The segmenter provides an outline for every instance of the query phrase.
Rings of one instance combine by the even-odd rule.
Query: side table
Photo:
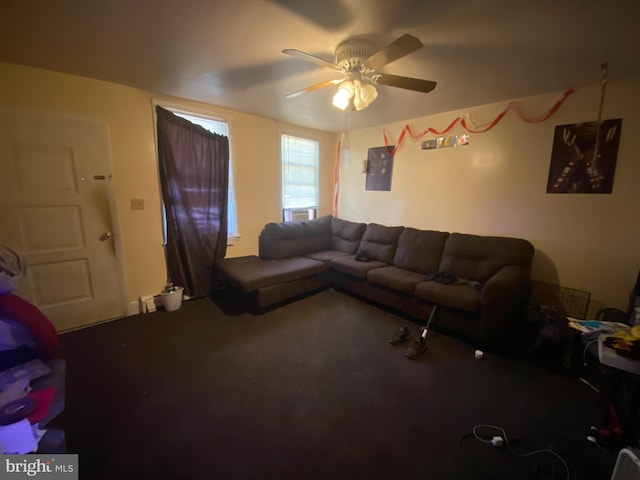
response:
[[[596,372],[592,371],[588,379],[590,383],[596,386],[605,400],[609,404],[609,408],[604,417],[603,423],[597,430],[598,435],[605,440],[618,443],[622,446],[640,446],[640,373],[615,367],[615,363],[606,359],[602,363],[602,341],[599,337],[596,341],[588,340],[583,344],[590,364],[597,366]]]

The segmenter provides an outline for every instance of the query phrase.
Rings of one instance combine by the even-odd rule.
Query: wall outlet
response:
[[[131,198],[130,201],[130,206],[131,210],[143,210],[144,208],[144,199],[138,198]]]

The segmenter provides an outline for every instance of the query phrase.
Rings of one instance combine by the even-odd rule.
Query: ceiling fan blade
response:
[[[282,53],[305,60],[314,64],[335,70],[340,71],[342,70],[337,64],[329,62],[323,59],[296,49],[283,49]]]
[[[409,90],[427,93],[433,90],[436,86],[437,82],[407,77],[388,74],[377,74],[372,76],[371,80],[377,84],[401,88]]]
[[[400,58],[422,48],[423,44],[418,38],[407,34],[405,34],[400,37],[388,45],[372,55],[368,59],[363,62],[366,67],[374,71],[379,69]]]
[[[292,98],[301,95],[301,94],[313,91],[333,85],[340,83],[345,79],[337,79],[335,80],[331,80],[327,81],[307,87],[303,89],[296,91],[286,95],[285,98]]]

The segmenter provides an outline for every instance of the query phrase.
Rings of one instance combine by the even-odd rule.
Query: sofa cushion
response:
[[[453,308],[473,313],[480,312],[480,292],[472,286],[461,284],[443,284],[432,281],[424,281],[416,285],[414,293],[416,297],[434,304]]]
[[[373,260],[366,262],[356,261],[354,255],[348,255],[346,256],[342,256],[332,259],[330,263],[331,268],[337,271],[361,278],[366,278],[369,271],[372,269],[389,266],[383,262]]]
[[[405,227],[399,238],[395,255],[393,261],[393,265],[400,268],[424,274],[438,272],[446,240],[449,234],[445,232],[421,230]]]
[[[326,236],[330,234],[331,216],[327,215],[313,220],[303,221],[297,221],[274,223],[274,222],[266,224],[262,233],[272,239],[291,239],[303,236],[307,237],[322,236]]]
[[[356,253],[363,235],[367,227],[367,223],[358,223],[352,222],[338,218],[331,218],[331,250],[347,252],[348,253]]]
[[[343,251],[329,250],[324,250],[322,251],[314,252],[304,255],[305,257],[324,262],[325,263],[330,263],[332,259],[342,256],[347,256],[351,254]]]
[[[446,241],[439,270],[454,276],[484,283],[499,271],[504,265],[513,265],[530,266],[533,257],[534,249],[531,243],[522,239],[503,237],[480,236],[456,233],[451,233]]]
[[[255,256],[247,256],[243,257],[226,258],[217,262],[216,267],[225,275],[229,282],[246,292],[250,292],[267,286],[296,280],[313,275],[321,274],[327,270],[326,264],[322,262],[303,257],[296,257],[274,260],[265,260]]]
[[[424,282],[424,275],[394,266],[371,269],[367,274],[367,279],[370,283],[380,285],[402,292],[409,294],[414,294],[415,286],[419,283]]]
[[[320,239],[311,239],[303,237],[293,239],[269,240],[266,242],[261,242],[264,247],[260,249],[260,257],[266,260],[280,259],[284,259],[305,254],[316,249],[323,249],[325,243]]]
[[[362,238],[358,251],[366,252],[369,259],[379,261],[388,265],[392,264],[399,238],[404,228],[403,226],[391,227],[370,223],[367,227]]]
[[[310,221],[299,222],[267,223],[259,236],[259,256],[264,259],[279,259],[303,255],[311,252],[331,249],[331,216],[327,215]]]

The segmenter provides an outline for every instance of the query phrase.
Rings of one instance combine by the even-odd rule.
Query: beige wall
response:
[[[257,253],[257,237],[264,223],[281,220],[280,199],[280,176],[279,135],[282,130],[308,135],[319,140],[321,149],[320,214],[331,214],[331,197],[336,135],[291,127],[272,120],[178,99],[160,97],[147,92],[121,85],[0,62],[0,107],[54,112],[103,120],[109,125],[115,192],[128,297],[132,303],[142,294],[157,293],[165,282],[166,274],[162,244],[160,201],[154,131],[153,101],[168,102],[172,105],[184,105],[197,111],[225,118],[231,125],[231,144],[238,212],[240,240],[228,250],[228,257]],[[133,211],[128,207],[130,198],[144,198],[146,209]]]
[[[469,146],[436,150],[421,150],[421,142],[406,138],[396,155],[390,192],[365,191],[365,174],[360,173],[361,161],[366,158],[368,147],[384,146],[382,127],[349,132],[350,163],[341,167],[339,215],[348,219],[455,232],[522,237],[531,241],[536,248],[532,278],[590,292],[595,306],[604,305],[627,309],[630,291],[640,268],[640,163],[633,138],[640,129],[640,82],[610,83],[607,89],[603,118],[623,118],[622,134],[612,194],[546,194],[546,187],[555,125],[597,120],[600,86],[577,90],[554,116],[541,124],[525,124],[512,111],[490,132],[471,135]],[[442,130],[457,116],[468,113],[476,124],[482,125],[494,118],[507,104],[501,103],[391,124],[385,127],[393,142],[406,124],[415,132],[423,132],[428,126]],[[563,92],[520,100],[523,110],[532,117],[547,111]],[[459,125],[450,134],[457,135],[466,133]],[[437,137],[429,134],[424,139]]]
[[[533,276],[538,279],[592,292],[594,301],[626,309],[628,295],[640,267],[640,225],[637,210],[640,205],[640,164],[633,149],[632,136],[640,127],[640,82],[609,84],[604,111],[605,118],[624,118],[613,195],[550,195],[545,193],[554,126],[596,119],[600,92],[599,87],[577,90],[553,118],[541,124],[525,124],[511,113],[489,133],[471,135],[470,146],[422,152],[419,141],[405,140],[396,157],[391,192],[365,192],[363,175],[360,171],[360,161],[366,157],[368,147],[383,145],[382,127],[349,132],[351,165],[341,167],[340,216],[348,219],[470,233],[517,236],[529,239],[536,247]],[[151,93],[123,86],[54,72],[0,63],[0,106],[48,111],[101,119],[109,123],[116,199],[122,239],[124,264],[129,300],[134,301],[139,295],[158,292],[165,278],[152,106],[154,99],[182,105],[228,119],[230,126],[241,240],[227,252],[230,257],[257,253],[257,235],[265,223],[280,220],[279,134],[283,131],[312,135],[321,142],[320,214],[331,213],[332,175],[336,135],[286,126],[272,120],[173,98],[165,100]],[[476,124],[483,124],[503,109],[503,103],[392,124],[385,127],[393,139],[407,123],[415,132],[430,127],[444,128],[455,115],[469,112]],[[524,99],[521,106],[532,116],[545,111],[560,93]],[[145,198],[145,211],[130,211],[129,198]],[[459,126],[451,134],[465,133]]]

